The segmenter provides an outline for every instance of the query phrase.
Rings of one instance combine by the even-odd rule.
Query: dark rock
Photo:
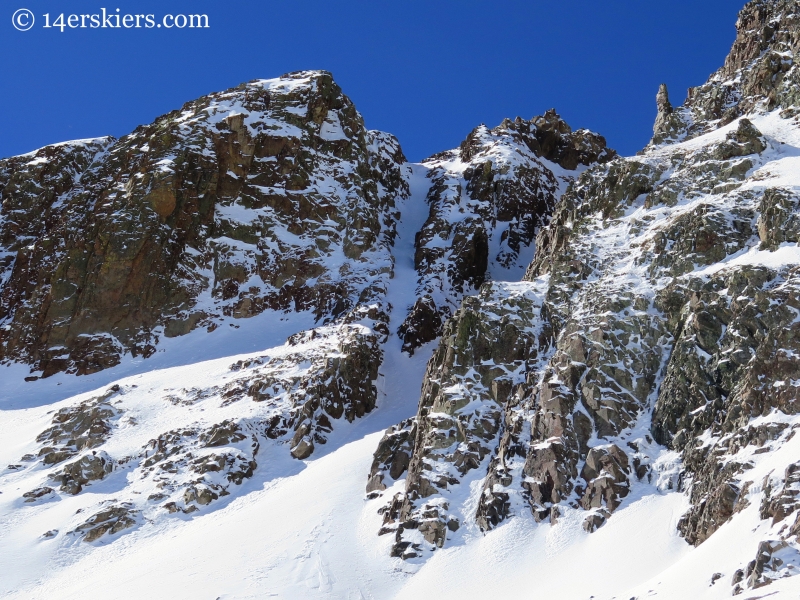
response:
[[[402,350],[412,356],[415,349],[438,338],[441,334],[444,321],[448,314],[443,310],[438,308],[430,295],[426,295],[416,300],[408,316],[398,330],[398,334],[403,342]]]
[[[188,506],[195,503],[204,506],[219,498],[219,494],[215,493],[213,490],[206,486],[198,485],[193,485],[185,489],[183,497],[184,503]]]
[[[37,488],[29,492],[23,493],[24,502],[28,503],[32,503],[37,501],[54,493],[53,489],[47,486],[43,487]]]
[[[465,299],[460,310],[445,326],[442,343],[429,363],[417,418],[387,431],[376,454],[369,482],[370,490],[380,490],[391,467],[400,475],[405,467],[405,453],[409,454],[405,493],[395,497],[384,514],[384,530],[396,532],[396,552],[403,555],[422,550],[407,546],[404,531],[420,531],[432,547],[441,547],[447,538],[448,525],[455,517],[449,513],[439,494],[459,483],[458,477],[480,467],[498,441],[505,421],[504,409],[513,407],[520,399],[514,391],[515,385],[505,374],[535,359],[537,353],[546,343],[540,326],[535,324],[540,301],[535,294],[522,291],[507,299],[502,285],[484,284],[479,297]],[[478,518],[483,525],[492,526],[504,518],[508,503],[502,492],[495,492],[493,483],[488,483],[482,498]],[[425,465],[437,460],[448,467],[433,472]],[[505,475],[498,475],[498,484],[507,480]]]
[[[120,411],[107,402],[113,392],[109,392],[101,396],[85,401],[77,406],[59,409],[53,417],[52,426],[37,437],[36,442],[46,444],[37,454],[46,465],[56,464],[76,455],[81,451],[97,447],[106,441],[111,432],[112,422],[120,417]]]
[[[138,522],[139,512],[133,509],[129,503],[123,503],[118,505],[114,505],[102,510],[95,514],[82,524],[77,527],[71,533],[77,534],[82,537],[84,542],[94,542],[106,534],[112,535],[120,532],[135,526]]]
[[[749,119],[741,118],[736,130],[727,134],[727,140],[714,149],[714,156],[719,160],[727,160],[731,158],[756,154],[763,152],[767,147],[762,134],[755,127]]]
[[[300,436],[300,438],[296,441],[292,439],[293,445],[291,449],[291,454],[294,458],[302,460],[309,457],[313,453],[314,449],[313,441],[304,436]],[[299,434],[302,430],[298,430]]]
[[[656,144],[678,140],[685,132],[686,126],[682,115],[678,112],[676,112],[669,100],[668,92],[666,84],[661,83],[656,97],[657,111],[657,115],[653,129],[654,135],[651,143]]]
[[[733,515],[735,506],[739,496],[739,489],[729,482],[723,482],[712,489],[706,498],[698,502],[678,523],[678,529],[690,544],[696,545],[703,542]]]
[[[216,447],[238,442],[244,440],[247,436],[243,434],[237,424],[227,419],[226,421],[214,426],[208,431],[200,435],[200,442],[207,447]]]
[[[587,510],[605,505],[609,513],[613,512],[619,506],[621,499],[628,495],[630,488],[629,476],[630,470],[628,457],[620,448],[613,444],[608,448],[592,448],[589,452],[580,475],[586,482],[586,489],[580,501],[581,506]]]
[[[757,227],[762,249],[776,250],[780,244],[790,242],[796,243],[800,241],[800,198],[790,190],[778,188],[767,188],[759,205],[759,214]]]
[[[60,485],[60,490],[71,495],[78,494],[89,482],[102,480],[111,473],[114,467],[114,461],[104,452],[94,451],[90,454],[85,455],[77,461],[66,465],[53,477]]]
[[[617,154],[607,147],[603,137],[584,129],[574,131],[552,109],[528,121],[519,118],[504,121],[493,130],[481,125],[469,134],[459,149],[434,155],[423,163],[430,171],[431,186],[427,199],[430,209],[429,217],[415,238],[415,267],[418,273],[418,299],[400,329],[405,351],[412,352],[415,348],[439,335],[442,321],[451,315],[463,295],[476,291],[493,271],[497,274],[514,267],[525,268],[519,261],[522,250],[531,245],[538,228],[546,223],[560,193],[559,177],[568,182],[570,175],[561,173],[556,178],[550,162],[571,172],[582,165],[608,162]],[[499,250],[489,248],[491,239],[499,241]],[[453,221],[452,214],[459,214],[458,220]]]
[[[395,236],[395,199],[409,193],[401,167],[405,159],[394,137],[366,129],[359,113],[326,71],[309,71],[288,74],[279,82],[256,81],[193,101],[124,137],[46,147],[31,155],[0,160],[0,282],[0,362],[23,361],[46,377],[61,371],[85,375],[117,365],[124,354],[147,357],[156,351],[161,329],[167,337],[185,334],[198,327],[213,329],[225,320],[251,317],[268,309],[313,311],[319,321],[341,316],[359,305],[377,300],[390,275],[382,260],[368,260],[364,254],[388,253]],[[325,273],[328,256],[340,251],[350,260],[348,273]],[[310,185],[312,178],[325,173],[334,187],[326,190]],[[211,294],[212,306],[196,304],[205,293]],[[243,286],[250,279],[260,280],[260,286]],[[267,106],[260,98],[266,92],[272,99]],[[253,249],[243,253],[236,250],[243,244]],[[334,139],[324,132],[333,127]]]
[[[582,526],[584,531],[588,533],[592,533],[601,527],[606,523],[609,516],[609,513],[601,509],[588,515],[584,520]]]
[[[669,115],[673,112],[673,108],[669,100],[668,94],[668,90],[666,84],[662,83],[659,88],[656,98],[657,108],[659,114]]]
[[[555,109],[549,109],[545,114],[531,119],[531,133],[536,142],[528,141],[529,145],[536,154],[547,160],[558,164],[565,169],[574,170],[579,166],[606,162],[616,155],[614,151],[608,148],[604,137],[584,129],[573,132],[570,126],[556,113]]]
[[[414,443],[417,428],[415,419],[408,419],[387,429],[375,452],[371,469],[369,475],[366,489],[367,493],[386,490],[387,486],[385,481],[387,475],[393,481],[399,479],[407,471],[411,457],[414,452]]]
[[[312,371],[301,375],[291,375],[276,381],[271,375],[253,377],[248,384],[248,393],[255,401],[266,401],[286,389],[291,390],[288,396],[293,406],[289,412],[268,425],[267,437],[277,438],[292,432],[290,447],[294,458],[305,459],[312,453],[316,444],[324,444],[332,428],[331,419],[345,419],[350,422],[372,411],[377,403],[377,389],[374,383],[378,376],[378,370],[383,354],[376,335],[362,326],[348,325],[336,331],[329,331],[322,334],[317,330],[302,332],[291,337],[288,342],[292,346],[314,343],[318,348],[315,354]],[[300,353],[293,359],[300,363],[308,360],[308,356]],[[276,362],[283,365],[287,360],[283,358]]]
[[[796,462],[791,464],[786,468],[781,486],[775,490],[771,485],[767,485],[760,509],[760,515],[762,519],[770,519],[773,525],[782,521],[794,513],[800,506],[800,463]],[[800,530],[793,527],[789,532],[793,535],[797,535]]]
[[[769,585],[776,579],[793,576],[800,573],[800,551],[783,540],[770,540],[760,542],[757,551],[755,560],[750,563],[745,572],[747,588],[756,589]]]

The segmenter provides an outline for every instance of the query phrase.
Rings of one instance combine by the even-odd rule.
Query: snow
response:
[[[421,566],[389,558],[389,540],[375,534],[380,525],[376,501],[364,501],[364,482],[380,433],[365,435],[353,430],[350,441],[328,454],[304,463],[276,456],[259,481],[223,508],[193,519],[175,519],[146,525],[111,542],[83,548],[76,544],[54,551],[55,540],[30,541],[74,510],[75,505],[62,505],[56,514],[36,514],[10,532],[6,521],[0,541],[0,593],[9,598],[141,598],[143,593],[166,598],[427,598],[513,597],[532,593],[561,600],[642,597],[677,598],[728,598],[731,589],[722,583],[710,588],[710,574],[724,570],[726,582],[738,564],[741,546],[754,553],[758,535],[757,506],[741,515],[700,547],[692,550],[676,533],[676,521],[688,506],[684,495],[677,493],[647,495],[618,510],[606,526],[591,535],[581,531],[582,511],[570,511],[554,526],[536,524],[531,517],[519,516],[486,535],[474,533],[465,543],[446,547]],[[3,435],[16,430],[18,439],[26,439],[32,424],[20,419],[4,423]],[[384,425],[377,411],[358,424],[366,429]],[[773,583],[769,591],[783,588],[798,593],[800,586],[789,581]]]
[[[16,363],[0,366],[0,377],[3,381],[0,391],[0,410],[4,411],[26,407],[46,405],[69,397],[100,389],[126,377],[172,367],[225,357],[232,363],[235,356],[281,345],[291,335],[314,326],[314,316],[310,312],[289,314],[275,311],[267,311],[240,323],[229,323],[210,333],[201,328],[183,336],[172,338],[163,337],[156,353],[148,359],[126,355],[118,366],[89,375],[77,377],[59,373],[45,379],[27,382],[23,379],[30,374],[28,366]]]
[[[326,456],[296,467],[287,460],[272,467],[274,478],[215,512],[195,519],[145,526],[111,543],[85,549],[70,547],[68,552],[82,555],[74,562],[65,557],[46,563],[48,541],[37,542],[32,549],[25,538],[49,526],[45,520],[29,524],[13,540],[3,539],[1,592],[8,598],[80,597],[85,598],[140,598],[144,592],[166,598],[359,598],[479,597],[484,594],[506,596],[532,589],[565,600],[612,594],[648,579],[667,563],[671,563],[691,551],[675,534],[674,524],[686,501],[678,494],[647,498],[616,514],[610,525],[589,536],[580,529],[580,514],[554,527],[536,525],[531,518],[516,519],[484,537],[473,539],[469,544],[444,549],[418,570],[389,556],[387,539],[375,535],[380,523],[375,501],[363,501],[364,481],[379,434],[372,434],[347,444]],[[34,570],[48,570],[48,577],[40,582],[24,583],[19,575]],[[16,552],[9,552],[5,542],[21,543]],[[574,565],[581,565],[582,577],[574,577]],[[646,527],[650,535],[637,535]]]
[[[745,266],[761,266],[776,270],[780,270],[786,267],[800,264],[800,245],[792,243],[783,243],[775,251],[760,250],[756,247],[745,249],[728,257],[724,260],[702,269],[694,271],[693,275],[701,276],[712,275],[724,269]]]
[[[678,493],[662,496],[649,496],[617,512],[607,525],[593,534],[584,533],[580,525],[586,513],[576,510],[570,511],[554,526],[536,524],[531,517],[517,518],[466,545],[438,551],[395,597],[408,598],[433,597],[447,599],[489,597],[539,597],[563,600],[612,597],[648,579],[690,551],[687,545],[674,534],[676,524],[686,502]]]
[[[39,152],[47,148],[51,148],[66,147],[70,148],[83,146],[86,147],[96,146],[101,147],[108,145],[114,139],[108,135],[95,138],[89,138],[65,141],[48,145],[18,156],[18,158],[25,158],[30,157],[34,159],[27,164],[30,165],[42,164],[47,162],[46,157],[35,157]]]
[[[322,123],[319,134],[320,138],[326,141],[331,141],[344,140],[348,139],[341,125],[340,119],[335,113],[331,113],[329,117]]]

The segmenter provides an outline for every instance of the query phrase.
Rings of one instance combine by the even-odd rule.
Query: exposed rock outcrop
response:
[[[711,76],[705,84],[689,89],[685,103],[672,111],[664,110],[669,105],[659,100],[659,111],[654,130],[653,144],[696,137],[725,125],[748,113],[783,109],[791,116],[800,102],[800,72],[796,58],[800,49],[800,34],[798,28],[800,13],[795,0],[755,0],[747,3],[740,12],[736,23],[737,35],[723,66]],[[666,87],[662,85],[658,96],[667,102]]]
[[[120,411],[109,403],[109,399],[114,396],[119,389],[118,385],[100,396],[83,402],[77,406],[59,409],[52,420],[52,426],[37,436],[36,441],[43,444],[38,454],[44,464],[51,465],[59,463],[78,454],[82,451],[98,447],[106,441],[111,432],[112,424],[120,415]]]
[[[458,528],[459,518],[448,510],[449,504],[442,494],[485,466],[505,429],[519,429],[523,424],[513,409],[522,401],[521,393],[525,370],[539,361],[549,342],[547,327],[537,322],[543,300],[530,285],[522,284],[485,284],[479,296],[466,298],[456,315],[447,322],[442,343],[428,365],[418,415],[414,421],[388,430],[376,454],[368,491],[383,489],[376,484],[376,476],[385,471],[387,463],[396,466],[390,477],[395,480],[407,469],[405,492],[393,498],[393,506],[385,512],[383,532],[394,532],[396,537],[393,553],[404,557],[416,556],[423,546],[442,547],[447,531]],[[397,458],[411,450],[411,460]]]
[[[676,113],[672,105],[669,100],[668,90],[666,84],[661,83],[656,97],[657,115],[653,129],[653,143],[657,144],[669,141],[674,141],[678,138],[685,128],[685,124],[681,118],[680,113]]]
[[[325,71],[291,73],[278,79],[255,81],[195,100],[120,139],[110,138],[50,146],[28,155],[0,161],[0,362],[27,361],[36,377],[63,371],[84,375],[116,365],[124,355],[149,357],[164,337],[179,336],[201,326],[210,331],[229,321],[253,316],[265,311],[312,311],[317,320],[326,322],[358,307],[380,302],[392,270],[391,246],[395,235],[395,200],[407,194],[402,152],[392,136],[367,130],[354,106]]]
[[[103,480],[114,468],[113,460],[104,452],[94,451],[90,454],[86,454],[78,460],[63,467],[53,478],[60,484],[60,491],[70,495],[78,494],[89,482]]]
[[[354,421],[375,409],[378,393],[375,383],[382,358],[381,335],[361,324],[338,324],[295,334],[284,346],[231,363],[221,359],[211,379],[200,378],[193,387],[171,387],[169,383],[142,391],[135,384],[115,385],[104,394],[58,410],[52,418],[53,425],[37,438],[38,451],[27,454],[13,472],[30,477],[39,486],[22,494],[23,503],[39,503],[93,491],[101,481],[125,495],[72,530],[87,542],[128,530],[144,519],[159,519],[159,515],[188,514],[216,508],[213,503],[240,490],[272,453],[271,460],[307,459],[328,440],[337,424]],[[399,475],[399,465],[389,465],[388,473]],[[139,440],[139,446],[130,447],[132,440]],[[132,404],[130,396],[138,396],[138,402]]]
[[[546,223],[560,195],[582,167],[611,160],[616,153],[607,147],[604,137],[584,129],[575,131],[553,110],[527,121],[518,117],[514,120],[506,119],[493,130],[482,125],[473,130],[457,149],[437,154],[423,162],[432,182],[427,199],[430,209],[428,218],[416,238],[415,266],[418,273],[418,299],[399,331],[404,350],[413,353],[414,349],[439,337],[445,319],[452,314],[465,294],[476,292],[484,281],[494,279],[518,279],[533,254],[531,246],[537,230]]]
[[[138,511],[132,509],[130,504],[124,503],[117,505],[112,505],[98,512],[74,529],[71,533],[80,537],[83,541],[88,543],[96,541],[105,535],[114,535],[137,525],[138,519]]]

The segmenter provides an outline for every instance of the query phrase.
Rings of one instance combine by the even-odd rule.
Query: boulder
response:
[[[96,541],[106,534],[113,535],[138,525],[139,511],[133,509],[131,504],[126,503],[113,505],[98,512],[70,532],[81,537],[84,542],[90,543]]]

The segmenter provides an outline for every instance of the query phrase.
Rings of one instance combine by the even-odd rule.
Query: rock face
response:
[[[87,542],[127,530],[142,521],[198,512],[240,489],[256,472],[266,452],[304,461],[326,442],[337,423],[351,422],[374,410],[378,399],[376,382],[389,330],[387,287],[394,274],[393,242],[396,234],[397,204],[408,196],[408,166],[394,137],[365,129],[360,114],[326,72],[315,71],[256,81],[198,99],[117,141],[109,138],[49,146],[31,154],[0,161],[0,361],[29,363],[34,379],[60,372],[81,375],[116,366],[126,355],[149,357],[164,339],[204,328],[213,345],[215,330],[269,310],[280,320],[309,311],[319,326],[292,335],[283,346],[218,366],[211,377],[191,375],[194,385],[137,390],[137,384],[117,384],[58,410],[13,472],[31,480],[22,502],[39,503],[65,496],[103,495],[97,487],[125,489],[126,499],[111,498],[89,505],[97,514],[69,526]]]
[[[90,482],[104,479],[113,469],[113,461],[105,452],[95,452],[84,455],[81,459],[64,466],[62,470],[53,477],[60,483],[60,490],[65,493],[73,495],[78,493]]]
[[[531,246],[537,229],[546,223],[553,208],[566,187],[586,165],[608,162],[616,153],[607,147],[603,137],[584,129],[573,132],[553,109],[528,121],[518,117],[514,120],[506,119],[494,130],[482,125],[472,131],[457,149],[435,155],[423,162],[432,183],[426,200],[431,209],[428,218],[416,237],[414,262],[418,275],[417,300],[399,331],[405,350],[411,353],[418,347],[439,337],[444,320],[451,315],[464,295],[475,292],[484,281],[492,279],[518,279],[533,254]]]
[[[656,102],[659,116],[667,117],[673,113],[673,108],[669,100],[668,91],[666,84],[661,83],[656,98]],[[657,128],[659,119],[657,118],[655,127]]]
[[[668,90],[666,84],[661,83],[656,97],[657,111],[657,115],[653,129],[654,134],[653,139],[653,143],[662,143],[666,141],[672,141],[681,134],[684,124],[679,115],[676,114],[672,105],[669,100]]]
[[[391,508],[384,513],[384,533],[394,531],[396,538],[393,554],[405,557],[415,556],[424,540],[427,544],[442,547],[448,530],[458,529],[460,520],[441,493],[460,484],[477,469],[485,466],[501,436],[523,425],[515,409],[521,403],[525,371],[540,361],[540,353],[546,351],[549,338],[546,324],[538,321],[543,298],[524,284],[484,284],[480,295],[467,297],[459,310],[446,324],[442,343],[428,365],[417,418],[388,431],[375,457],[368,489],[381,489],[375,485],[376,474],[387,474],[395,481],[407,467],[405,491],[394,495]],[[410,461],[406,458],[412,449]]]
[[[194,101],[117,141],[109,138],[53,146],[0,163],[0,361],[26,361],[36,375],[47,376],[62,370],[83,375],[116,365],[124,355],[149,357],[163,338],[181,335],[201,326],[210,331],[228,322],[266,311],[312,311],[317,321],[328,321],[379,300],[393,268],[390,249],[395,233],[395,200],[407,194],[399,145],[390,135],[366,130],[361,117],[327,72],[298,72],[277,79],[256,81]]]
[[[409,559],[444,546],[464,526],[490,530],[511,516],[530,511],[534,519],[554,524],[565,514],[583,513],[583,528],[590,533],[605,523],[635,488],[657,492],[681,488],[692,505],[679,521],[678,530],[690,544],[700,544],[752,502],[762,501],[761,517],[773,519],[772,537],[761,544],[756,559],[743,570],[734,592],[793,574],[800,545],[796,521],[795,466],[757,481],[747,477],[758,461],[789,442],[800,426],[800,354],[797,201],[800,179],[775,166],[796,150],[800,126],[789,106],[794,103],[799,11],[796,2],[758,1],[746,5],[737,24],[739,34],[725,65],[703,86],[692,89],[684,106],[673,108],[664,85],[659,89],[653,142],[638,157],[604,160],[579,174],[556,204],[535,240],[536,253],[521,283],[483,283],[478,295],[465,298],[444,326],[440,345],[428,365],[417,417],[388,430],[375,456],[368,487],[373,496],[384,494],[382,532],[394,534],[393,555]]]
[[[110,389],[104,394],[83,402],[77,406],[60,409],[52,419],[52,426],[43,432],[35,439],[44,445],[37,454],[45,465],[57,464],[82,452],[100,446],[106,441],[111,432],[112,424],[119,416],[119,411],[108,402],[118,390]]]
[[[133,527],[137,524],[137,512],[131,509],[130,505],[126,503],[120,505],[110,506],[95,514],[86,521],[77,527],[71,533],[77,535],[85,542],[95,542],[106,534],[111,535],[116,534],[126,529]]]

